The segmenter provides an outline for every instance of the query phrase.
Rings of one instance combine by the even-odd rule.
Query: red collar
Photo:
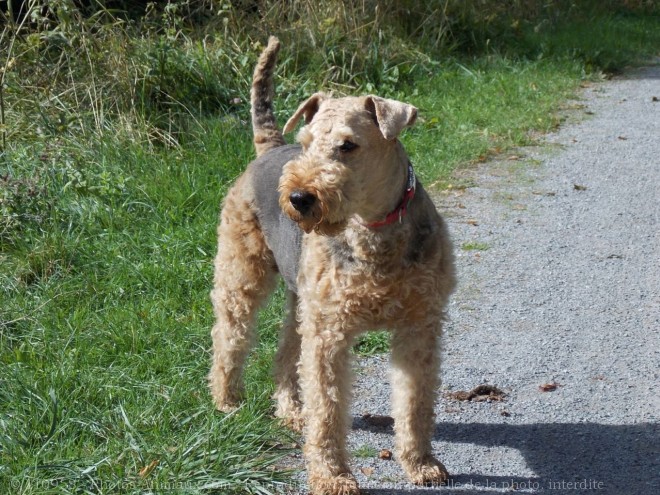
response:
[[[416,183],[416,177],[411,163],[409,161],[408,166],[408,178],[406,188],[402,200],[396,208],[386,216],[384,220],[376,222],[365,224],[366,227],[372,228],[376,228],[392,224],[392,223],[397,222],[401,223],[402,219],[407,213],[408,207],[415,195]]]

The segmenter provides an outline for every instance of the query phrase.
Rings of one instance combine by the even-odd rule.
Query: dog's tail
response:
[[[253,132],[253,141],[258,157],[271,149],[286,144],[281,131],[278,129],[273,108],[274,88],[273,75],[276,61],[280,46],[280,41],[276,37],[271,36],[266,47],[260,56],[254,72],[251,93],[251,108]]]

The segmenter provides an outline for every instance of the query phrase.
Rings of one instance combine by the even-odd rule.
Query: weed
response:
[[[485,251],[490,249],[490,247],[487,243],[475,241],[469,241],[471,242],[466,242],[461,245],[461,249],[465,251]]]
[[[356,449],[352,451],[353,456],[357,458],[376,458],[378,455],[378,450],[371,446],[367,445],[363,445]]]
[[[390,344],[390,333],[386,331],[379,331],[377,332],[370,332],[360,337],[354,348],[354,350],[357,354],[366,356],[371,355],[380,354],[388,351]]]

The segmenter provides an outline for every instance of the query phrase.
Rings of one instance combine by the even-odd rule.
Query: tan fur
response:
[[[433,406],[439,380],[439,340],[446,303],[455,283],[452,248],[444,223],[421,187],[408,215],[396,224],[373,228],[367,224],[381,220],[399,205],[408,175],[408,157],[396,136],[416,119],[417,110],[410,105],[373,96],[338,98],[317,94],[302,104],[285,127],[291,131],[303,117],[307,125],[297,134],[303,153],[285,165],[279,182],[280,208],[304,230],[296,291],[289,291],[289,314],[284,325],[276,362],[276,414],[295,428],[304,427],[309,484],[313,494],[359,494],[359,488],[350,471],[345,436],[351,422],[347,412],[351,393],[350,348],[361,332],[382,328],[392,331],[392,378],[397,458],[413,482],[420,484],[440,483],[448,479],[446,469],[432,456],[431,441],[434,427]],[[260,172],[251,166],[227,194],[218,231],[218,250],[212,296],[217,320],[213,330],[213,365],[208,379],[217,408],[224,412],[236,407],[242,392],[240,373],[253,339],[254,315],[273,285],[277,266],[254,212],[255,199],[250,177]],[[311,194],[315,200],[307,212],[298,210],[291,199],[296,192]],[[271,143],[260,142],[261,150],[281,145],[276,133]],[[340,147],[348,141],[358,146],[346,153]],[[253,100],[253,108],[269,108]]]

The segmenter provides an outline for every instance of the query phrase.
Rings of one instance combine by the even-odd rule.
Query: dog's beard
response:
[[[285,188],[280,188],[280,197],[279,202],[283,212],[291,218],[304,232],[309,233],[313,231],[320,235],[333,236],[342,232],[346,227],[348,222],[347,218],[341,211],[342,204],[340,194],[336,193],[332,194],[334,201],[329,201],[322,196],[317,190],[307,191],[316,197],[315,204],[311,206],[309,211],[303,214],[294,208],[290,201],[290,192]]]
[[[348,210],[350,203],[345,195],[345,186],[349,181],[350,175],[344,167],[336,163],[331,163],[323,167],[309,166],[307,161],[291,162],[286,165],[278,187],[280,194],[279,203],[284,213],[288,215],[306,233],[315,232],[321,235],[333,236],[338,234],[346,228],[350,214]],[[314,197],[315,201],[304,214],[294,208],[290,200],[291,194],[296,192],[304,192]]]

